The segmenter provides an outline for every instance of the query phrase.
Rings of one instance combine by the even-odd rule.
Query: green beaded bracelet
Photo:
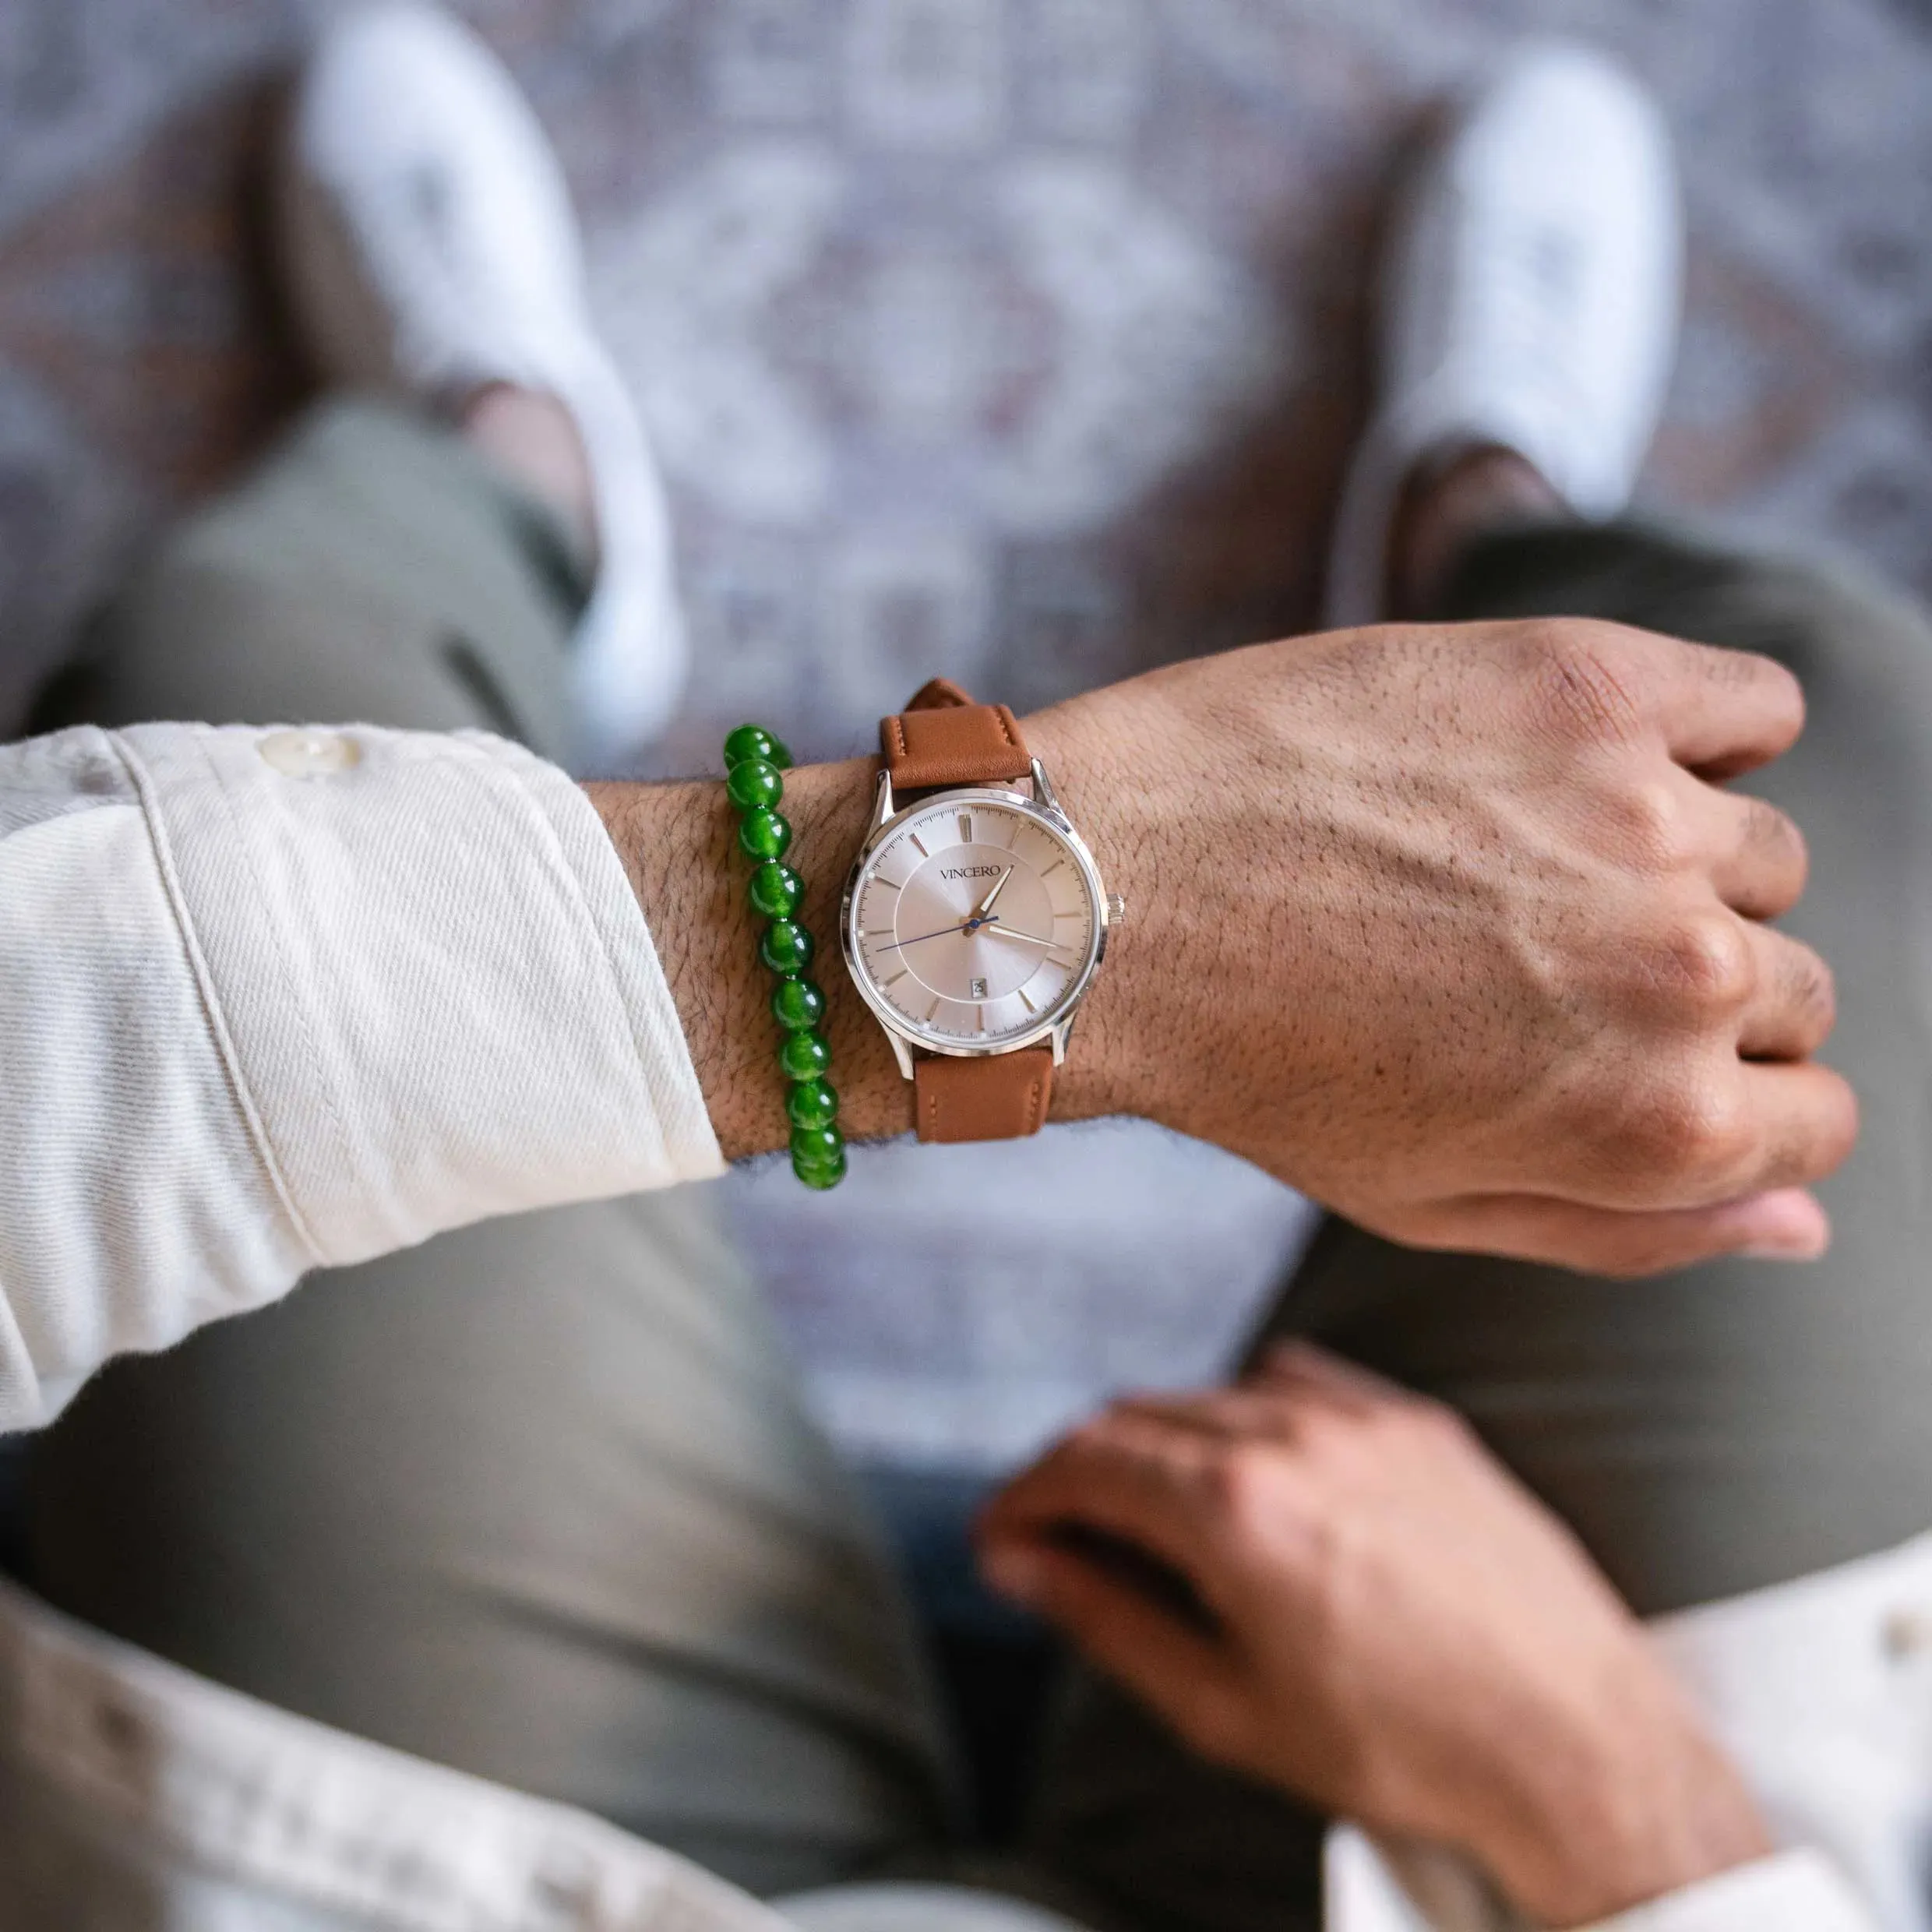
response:
[[[760,957],[767,967],[782,977],[804,972],[810,966],[816,949],[811,934],[802,926],[791,919],[778,919],[770,922],[760,943]]]
[[[815,1029],[823,1017],[827,1004],[822,991],[813,982],[799,978],[782,978],[774,992],[771,1003],[772,1012],[780,1027],[788,1032]]]
[[[791,844],[792,828],[777,809],[784,795],[783,771],[792,763],[790,753],[780,739],[757,725],[746,724],[730,732],[724,743],[727,793],[739,817],[736,843],[755,865],[746,890],[751,908],[767,922],[758,948],[762,962],[777,977],[770,1007],[780,1031],[777,1060],[790,1084],[787,1101],[791,1164],[801,1183],[821,1192],[837,1185],[847,1172],[845,1142],[837,1124],[840,1102],[836,1091],[825,1077],[831,1061],[829,1045],[818,1029],[827,1006],[823,990],[805,975],[817,950],[812,936],[795,916],[804,898],[804,881],[783,859]]]

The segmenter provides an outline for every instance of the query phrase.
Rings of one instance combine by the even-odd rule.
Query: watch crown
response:
[[[1107,920],[1109,926],[1118,925],[1124,922],[1126,916],[1126,902],[1124,897],[1118,893],[1109,894],[1107,902]]]

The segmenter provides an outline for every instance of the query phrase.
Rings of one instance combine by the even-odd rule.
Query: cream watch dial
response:
[[[941,1049],[999,1048],[1044,1032],[1080,994],[1096,960],[1102,923],[1097,883],[1090,864],[1070,840],[1041,816],[996,798],[935,799],[890,827],[855,881],[848,915],[851,957],[867,989],[903,1030]]]

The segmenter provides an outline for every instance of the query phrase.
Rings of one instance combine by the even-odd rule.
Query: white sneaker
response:
[[[666,496],[635,409],[588,316],[579,234],[562,175],[536,118],[501,64],[464,26],[428,5],[382,5],[351,16],[319,41],[295,100],[278,184],[282,262],[297,314],[324,369],[336,379],[435,404],[496,380],[555,395],[573,414],[592,471],[601,557],[598,576],[572,654],[583,760],[596,767],[620,759],[661,729],[682,696],[689,655],[675,594]]]
[[[1581,45],[1548,42],[1521,49],[1468,103],[1416,182],[1398,224],[1384,272],[1380,407],[1356,457],[1340,504],[1331,563],[1327,620],[1335,628],[1376,621],[1386,606],[1389,531],[1406,480],[1430,455],[1459,446],[1500,445],[1528,459],[1581,519],[1605,520],[1625,506],[1660,415],[1676,347],[1681,298],[1683,224],[1669,132],[1655,103],[1621,68]]]

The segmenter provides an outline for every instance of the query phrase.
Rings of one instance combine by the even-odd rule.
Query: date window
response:
[[[983,978],[973,978],[969,983],[969,996],[975,999],[983,999],[988,996],[988,981]]]

